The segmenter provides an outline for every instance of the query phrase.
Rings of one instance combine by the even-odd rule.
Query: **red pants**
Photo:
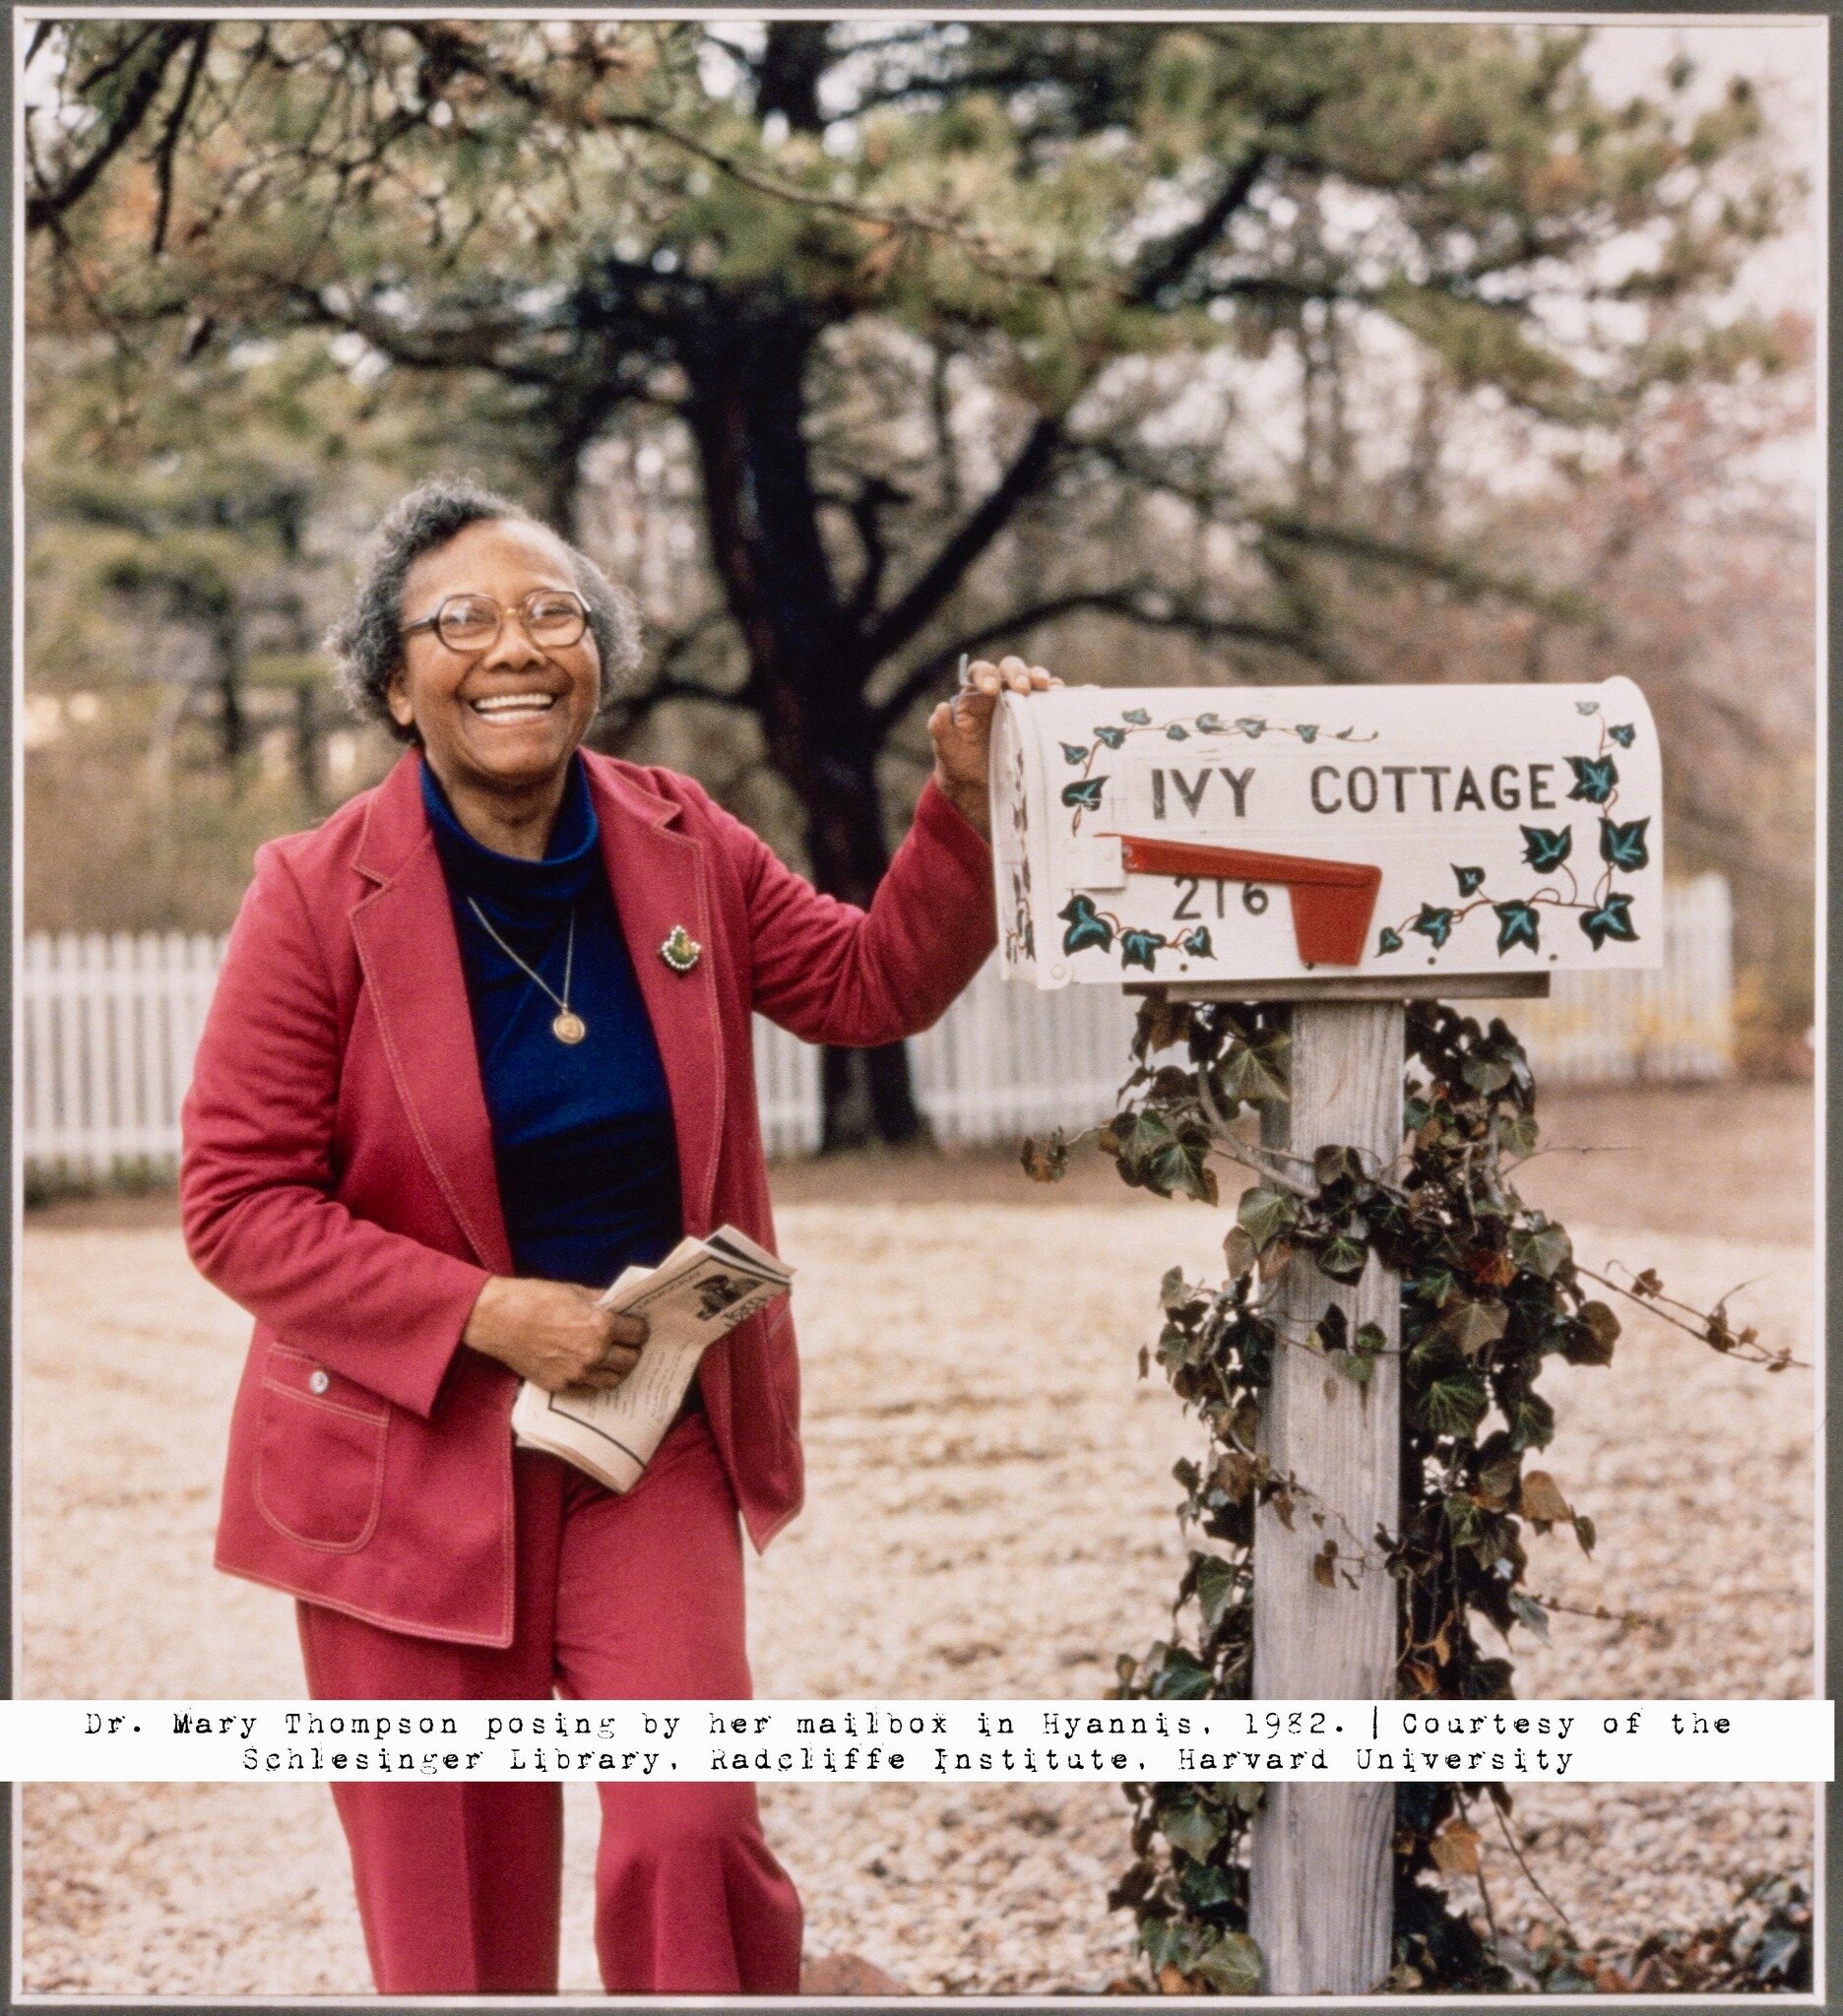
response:
[[[515,1642],[503,1651],[409,1637],[304,1602],[296,1606],[309,1689],[313,1698],[445,1699],[603,1699],[748,1698],[741,1551],[735,1503],[701,1413],[675,1424],[637,1486],[617,1496],[551,1456],[515,1452],[517,1574]],[[557,1988],[562,1830],[561,1787],[555,1784],[337,1782],[332,1789],[351,1853],[357,1898],[376,1987],[383,1993],[554,1992]],[[622,1782],[599,1786],[603,1821],[596,1874],[596,1947],[607,1992],[797,1993],[802,1918],[796,1891],[764,1843],[751,1785]]]

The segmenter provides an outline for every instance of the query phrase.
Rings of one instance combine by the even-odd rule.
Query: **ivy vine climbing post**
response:
[[[1253,1696],[1257,1699],[1388,1698],[1393,1692],[1398,1639],[1397,1587],[1381,1563],[1374,1537],[1399,1527],[1399,1283],[1372,1257],[1355,1287],[1331,1282],[1308,1254],[1296,1254],[1264,1292],[1264,1308],[1292,1347],[1276,1353],[1261,1448],[1276,1472],[1298,1479],[1304,1492],[1259,1506],[1255,1527]],[[1393,1785],[1269,1785],[1251,1829],[1250,1930],[1264,1957],[1268,1993],[1355,1994],[1376,1992],[1390,1968]],[[1299,1001],[1292,1010],[1292,1102],[1265,1109],[1263,1144],[1297,1159],[1303,1176],[1320,1149],[1354,1149],[1371,1169],[1392,1165],[1402,1144],[1404,1011],[1401,1001],[1348,1002]],[[1342,1310],[1348,1338],[1373,1324],[1384,1340],[1363,1383],[1342,1374],[1313,1344],[1329,1307]]]
[[[1555,973],[1656,967],[1663,939],[1662,776],[1655,731],[1639,688],[1621,677],[1597,685],[1303,689],[1060,689],[1002,699],[992,745],[993,870],[1003,973],[1037,988],[1104,984],[1146,995],[1119,1112],[1097,1133],[1127,1182],[1220,1204],[1218,1166],[1254,1160],[1260,1178],[1237,1203],[1221,1287],[1166,1276],[1158,1362],[1211,1434],[1209,1462],[1177,1464],[1189,1557],[1177,1601],[1197,1609],[1196,1649],[1175,1637],[1119,1664],[1120,1692],[1160,1700],[1378,1699],[1396,1692],[1508,1693],[1510,1665],[1479,1657],[1468,1618],[1540,1625],[1542,1608],[1521,1590],[1520,1522],[1574,1517],[1546,1473],[1521,1468],[1554,1428],[1532,1379],[1545,1352],[1604,1363],[1618,1323],[1582,1292],[1565,1233],[1517,1200],[1504,1171],[1534,1145],[1533,1081],[1512,1034],[1435,1003],[1547,996]],[[1363,1994],[1393,1985],[1497,1980],[1473,1928],[1419,1881],[1464,1799],[1453,1786],[1249,1785],[1217,1780],[1133,1787],[1135,1861],[1113,1896],[1138,1915],[1148,1968],[1167,1993]],[[1068,1159],[1062,1136],[1025,1147],[1026,1168],[1052,1181]],[[1265,1109],[1263,1152],[1233,1130],[1246,1106]],[[1429,1081],[1405,1099],[1410,1040]]]

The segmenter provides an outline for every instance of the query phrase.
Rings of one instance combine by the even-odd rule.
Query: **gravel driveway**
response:
[[[1217,1266],[1222,1219],[1086,1180],[1040,1192],[999,1163],[891,1163],[784,1172],[781,1243],[801,1272],[808,1510],[751,1569],[751,1652],[762,1695],[1094,1695],[1165,1626],[1180,1560],[1171,1465],[1198,1441],[1162,1383],[1135,1377],[1165,1268]],[[22,1694],[288,1697],[301,1691],[288,1602],[208,1567],[223,1428],[247,1332],[243,1317],[192,1275],[165,1211],[35,1220],[26,1235]],[[1544,1595],[1655,1617],[1639,1630],[1557,1616],[1552,1644],[1514,1647],[1524,1695],[1795,1696],[1812,1684],[1812,1374],[1766,1376],[1638,1317],[1607,1369],[1554,1368],[1545,1379],[1559,1419],[1549,1468],[1601,1533],[1593,1561],[1557,1535],[1531,1542]],[[324,1787],[40,1786],[24,1793],[24,1986],[86,1995],[348,1994],[369,1990],[342,1843]],[[769,1788],[762,1794],[768,1831],[807,1901],[809,1952],[857,1951],[921,1992],[1097,1991],[1128,1968],[1130,1922],[1104,1900],[1125,1858],[1124,1805],[1116,1787]],[[1788,1093],[1748,1107],[1655,1094],[1557,1104],[1549,1138],[1631,1142],[1621,1181],[1597,1159],[1551,1157],[1525,1186],[1573,1222],[1583,1259],[1655,1266],[1690,1301],[1750,1282],[1731,1307],[1811,1356],[1808,1104]],[[1576,1787],[1520,1792],[1514,1820],[1528,1863],[1585,1944],[1718,1919],[1749,1876],[1810,1865],[1813,1800],[1800,1787]],[[596,1988],[588,1919],[595,1796],[569,1787],[564,1988]],[[1500,1923],[1555,1920],[1491,1833],[1484,1867]],[[1727,1114],[1733,1154],[1705,1130],[1693,1210],[1681,1145],[1690,1118]]]

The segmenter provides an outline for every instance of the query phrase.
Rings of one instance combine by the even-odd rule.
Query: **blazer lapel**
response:
[[[684,1231],[695,1236],[714,1228],[712,1216],[724,1115],[725,1063],[713,940],[709,875],[702,842],[670,829],[680,808],[643,789],[600,759],[585,758],[600,828],[601,845],[617,912],[660,1052],[671,1100],[679,1168]],[[668,964],[661,948],[679,925],[699,945],[699,956],[689,970],[681,973]]]
[[[421,802],[418,752],[412,750],[393,768],[374,797],[355,865],[379,886],[350,913],[350,923],[390,1068],[421,1154],[479,1264],[500,1275],[514,1271],[501,1206],[488,1118],[449,892]]]

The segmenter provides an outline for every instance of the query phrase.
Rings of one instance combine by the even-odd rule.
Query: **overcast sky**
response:
[[[1812,192],[1791,229],[1759,250],[1745,273],[1744,293],[1761,309],[1795,307],[1816,317],[1823,244],[1821,197],[1826,173],[1821,156],[1823,99],[1827,77],[1827,23],[1823,18],[1751,15],[1723,19],[1654,19],[1642,25],[1599,27],[1587,54],[1588,69],[1605,93],[1616,99],[1657,92],[1664,71],[1680,49],[1697,66],[1691,91],[1698,103],[1719,98],[1731,75],[1744,74],[1759,88],[1767,115],[1783,146],[1785,160],[1803,167]]]

